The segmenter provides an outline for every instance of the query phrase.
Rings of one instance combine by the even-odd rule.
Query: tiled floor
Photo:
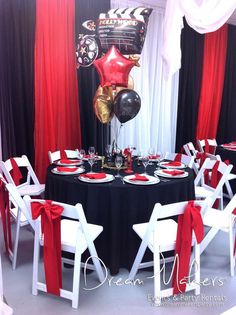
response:
[[[19,252],[16,271],[12,270],[10,262],[4,253],[4,248],[2,242],[1,244],[4,284],[4,293],[9,305],[13,308],[15,315],[28,315],[75,314],[77,313],[81,315],[94,314],[98,315],[103,314],[125,315],[132,314],[148,314],[169,315],[173,312],[177,315],[201,314],[202,315],[219,315],[224,311],[236,305],[236,277],[231,278],[229,274],[229,266],[227,236],[220,232],[201,257],[201,281],[205,280],[205,284],[201,286],[201,295],[197,297],[191,293],[178,296],[176,300],[171,299],[166,301],[165,305],[159,307],[153,306],[152,300],[153,290],[153,280],[148,278],[153,274],[148,271],[143,271],[138,273],[137,278],[143,280],[143,284],[138,285],[122,284],[128,276],[128,271],[124,270],[120,270],[120,274],[113,278],[109,276],[107,280],[98,288],[91,290],[85,290],[83,274],[81,278],[80,299],[80,305],[78,310],[72,309],[70,301],[41,293],[37,296],[32,296],[31,291],[32,259],[33,237],[31,232],[24,228],[21,232]],[[92,273],[88,275],[87,289],[98,285],[95,274]],[[64,269],[64,284],[69,284],[71,277],[71,269]]]

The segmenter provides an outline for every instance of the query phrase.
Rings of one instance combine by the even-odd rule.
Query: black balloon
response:
[[[114,100],[114,112],[116,116],[121,123],[124,123],[134,118],[138,113],[141,107],[141,100],[138,94],[133,90],[127,89],[122,89],[116,96]]]

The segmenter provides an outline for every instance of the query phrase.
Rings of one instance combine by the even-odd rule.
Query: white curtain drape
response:
[[[134,90],[141,96],[141,110],[135,118],[125,123],[122,127],[116,118],[113,119],[111,124],[112,130],[112,139],[117,139],[118,146],[123,149],[129,145],[133,145],[145,155],[151,147],[160,152],[174,152],[175,148],[176,123],[177,115],[178,81],[179,77],[178,73],[170,80],[166,81],[163,76],[163,60],[161,55],[163,42],[164,9],[153,5],[154,1],[149,6],[149,1],[129,0],[111,0],[111,8],[124,8],[141,6],[146,7],[153,7],[153,11],[150,16],[149,20],[147,33],[140,60],[141,68],[136,67],[131,71],[134,81]]]
[[[181,67],[181,58],[180,37],[183,26],[183,17],[185,16],[187,23],[195,30],[200,33],[206,33],[215,31],[225,24],[236,8],[236,0],[167,0],[166,7],[164,27],[164,39],[163,52],[162,52],[165,65],[164,72],[165,78],[168,79]]]

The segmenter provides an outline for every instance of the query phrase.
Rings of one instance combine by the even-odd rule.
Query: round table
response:
[[[104,229],[96,241],[95,245],[99,256],[113,275],[118,273],[120,268],[131,269],[135,257],[140,244],[140,240],[133,230],[132,225],[137,223],[148,222],[154,206],[157,202],[164,204],[194,199],[194,175],[192,169],[187,169],[189,173],[189,177],[178,179],[172,179],[166,182],[162,181],[154,185],[141,185],[123,184],[122,180],[116,177],[114,182],[98,184],[86,183],[79,180],[78,176],[72,175],[67,176],[53,174],[50,170],[56,166],[50,164],[47,173],[45,196],[48,199],[71,204],[82,203],[87,220],[90,223],[102,225]],[[138,173],[143,173],[143,166],[139,166],[134,161],[133,166],[134,171]],[[153,175],[156,165],[149,165],[147,169],[148,175]],[[99,163],[93,166],[93,171],[100,171],[102,165]],[[105,173],[116,174],[115,170],[104,169]],[[126,175],[122,169],[120,173],[122,176]],[[87,161],[84,167],[88,170]]]

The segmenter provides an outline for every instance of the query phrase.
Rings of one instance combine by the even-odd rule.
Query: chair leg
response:
[[[21,211],[18,209],[16,224],[16,230],[14,246],[13,252],[12,267],[14,271],[16,267],[17,255],[18,249],[19,237],[20,227],[20,223]]]
[[[81,253],[79,249],[78,249],[75,254],[74,266],[73,279],[72,296],[72,307],[74,308],[78,308],[79,302],[79,293],[80,279],[80,275],[81,269],[80,271],[81,259]]]
[[[154,254],[153,252],[154,258],[154,297],[154,302],[156,306],[161,305],[161,284],[160,265],[160,255],[159,244],[156,242],[154,242]]]
[[[147,247],[147,241],[144,239],[141,244],[140,246],[134,262],[128,277],[128,279],[133,280],[138,270],[139,266],[141,262]]]
[[[230,181],[226,181],[225,184],[228,194],[228,198],[231,199],[233,198],[233,194],[230,183],[228,182]]]
[[[202,241],[200,245],[200,254],[204,253],[203,252],[209,244],[212,241],[219,230],[218,228],[214,228],[212,227],[206,235]]]
[[[233,229],[231,228],[229,232],[229,239],[230,255],[230,274],[233,278],[234,274],[235,263],[234,250],[234,244]]]
[[[194,249],[194,253],[195,263],[196,261],[195,266],[195,278],[196,284],[199,284],[195,289],[195,294],[198,295],[200,294],[200,246],[201,245],[195,244]]]
[[[39,239],[35,232],[34,243],[34,250],[33,265],[33,269],[32,286],[32,293],[33,295],[37,295],[38,293],[37,285],[38,279],[38,272],[39,264],[40,248]]]

